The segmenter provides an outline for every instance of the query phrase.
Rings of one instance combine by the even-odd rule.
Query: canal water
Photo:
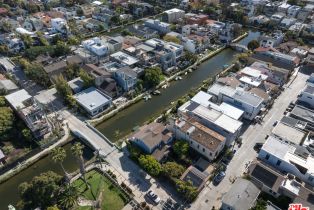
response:
[[[237,52],[230,49],[226,49],[220,53],[201,64],[196,71],[185,76],[184,76],[183,80],[171,82],[170,87],[161,91],[161,95],[157,96],[153,96],[151,100],[145,102],[144,100],[141,101],[120,112],[111,118],[100,124],[96,128],[108,138],[114,142],[118,139],[128,134],[135,127],[140,125],[146,121],[161,114],[162,111],[169,106],[172,101],[175,101],[187,93],[192,89],[199,86],[204,80],[220,72],[224,64],[231,64]],[[251,40],[256,39],[261,33],[250,31],[247,37],[241,40],[239,44],[247,45]]]
[[[164,90],[161,90],[161,95],[155,96],[150,100],[146,102],[142,101],[129,107],[98,126],[97,129],[110,139],[114,141],[116,138],[115,132],[119,130],[119,137],[126,135],[135,127],[150,119],[159,115],[165,108],[169,106],[172,101],[175,101],[187,93],[192,89],[199,86],[202,81],[216,74],[222,70],[223,65],[232,63],[234,57],[237,53],[229,49],[226,49],[212,58],[206,61],[198,67],[199,69],[185,76],[183,80],[171,82],[170,87]],[[51,160],[50,155],[40,160],[29,168],[16,175],[4,183],[0,184],[0,210],[6,210],[9,204],[16,204],[20,199],[18,192],[18,187],[20,183],[31,180],[35,176],[50,170],[62,174],[62,171],[59,165],[54,163]],[[67,157],[64,162],[64,166],[68,172],[72,172],[79,168],[75,158],[72,156],[70,151],[71,143],[64,146],[67,153]],[[250,41],[257,38],[260,34],[257,32],[250,32],[248,36],[240,41],[239,43],[245,45]],[[84,152],[84,157],[87,161],[92,158],[93,154],[92,150],[85,147]]]
[[[62,169],[59,164],[54,163],[49,155],[48,155],[20,173],[7,181],[1,184],[0,185],[0,210],[7,210],[9,204],[15,205],[20,199],[18,191],[18,187],[22,182],[29,181],[35,176],[41,173],[46,172],[50,170],[63,175]],[[80,168],[75,158],[71,153],[70,147],[75,141],[75,140],[70,143],[66,144],[63,148],[66,150],[67,156],[63,164],[65,168],[68,172],[73,172]],[[84,147],[83,155],[85,160],[90,160],[93,156],[93,151],[86,146]]]

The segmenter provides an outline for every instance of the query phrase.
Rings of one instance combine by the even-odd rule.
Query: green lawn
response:
[[[120,189],[113,185],[109,179],[98,172],[94,170],[90,171],[86,175],[87,182],[91,185],[91,188],[87,190],[86,189],[84,181],[81,179],[76,180],[73,184],[74,184],[74,186],[78,187],[80,192],[82,193],[85,198],[91,200],[95,200],[95,196],[97,199],[101,192],[102,193],[101,200],[101,209],[104,210],[120,210],[124,207],[127,202],[127,199],[121,191]],[[93,209],[90,207],[79,207],[78,210],[88,210]]]

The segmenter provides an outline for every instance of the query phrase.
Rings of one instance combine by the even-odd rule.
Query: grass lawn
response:
[[[96,200],[99,196],[101,194],[100,198],[101,202],[101,209],[104,210],[121,210],[125,205],[128,202],[127,199],[121,191],[121,190],[111,183],[111,181],[106,177],[102,175],[98,172],[94,170],[90,171],[86,175],[87,182],[91,185],[91,188],[87,190],[86,189],[84,181],[81,179],[76,180],[73,184],[76,186],[85,198],[91,200]],[[80,207],[77,209],[82,210],[89,210],[93,208],[89,207]]]

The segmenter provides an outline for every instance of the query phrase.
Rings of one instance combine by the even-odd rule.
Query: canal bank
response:
[[[32,165],[15,176],[12,177],[8,180],[0,185],[0,210],[4,210],[8,209],[9,204],[15,205],[20,199],[18,191],[18,187],[22,182],[29,181],[35,176],[41,173],[49,171],[53,171],[62,175],[63,172],[59,164],[54,163],[49,155],[47,155]],[[79,169],[79,166],[75,157],[71,153],[71,147],[73,143],[77,142],[76,140],[72,140],[71,142],[63,146],[66,151],[67,156],[64,161],[63,164],[66,170],[71,173]],[[87,161],[92,159],[94,155],[92,150],[85,146],[83,154],[85,160]]]
[[[113,141],[113,142],[131,132],[133,128],[140,125],[146,121],[160,115],[162,111],[169,107],[170,103],[178,99],[193,89],[199,86],[206,79],[213,76],[222,71],[223,65],[229,65],[234,61],[234,56],[238,53],[230,49],[226,49],[199,65],[197,70],[183,77],[183,80],[175,81],[171,82],[169,87],[161,90],[161,94],[157,96],[152,97],[152,99],[147,101],[141,101],[121,111],[109,119],[108,119],[95,127],[109,139]],[[252,40],[257,39],[260,34],[259,32],[255,32],[249,31],[248,36],[241,40],[239,44],[247,45]]]

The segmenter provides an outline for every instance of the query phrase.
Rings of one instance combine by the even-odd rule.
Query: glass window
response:
[[[271,157],[270,156],[268,153],[265,157],[266,161],[267,160]]]

